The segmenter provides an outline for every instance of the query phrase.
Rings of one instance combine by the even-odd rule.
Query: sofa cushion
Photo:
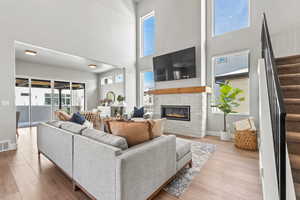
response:
[[[71,119],[70,120],[70,121],[78,124],[83,125],[86,120],[85,117],[78,112],[73,114]]]
[[[129,122],[123,121],[107,121],[109,133],[110,133],[114,135],[123,137],[125,138],[127,142],[129,147],[146,142],[152,139],[151,134],[152,136],[151,130],[151,126],[149,122],[147,121],[136,122],[130,121]]]
[[[151,125],[152,134],[152,138],[154,138],[162,136],[164,132],[164,127],[166,119],[157,119],[155,120],[149,120],[149,121]]]
[[[82,135],[97,141],[102,143],[116,147],[121,149],[124,150],[128,149],[128,145],[126,139],[122,137],[117,136],[94,129],[84,129],[86,130],[82,131]]]
[[[61,124],[61,129],[63,129],[71,132],[75,134],[81,134],[83,130],[87,128],[86,126],[81,125],[71,122],[65,122]]]
[[[53,121],[45,122],[48,124],[55,127],[60,128],[61,128],[62,123],[64,123],[64,121],[55,120]]]
[[[179,138],[176,138],[176,158],[178,162],[181,159],[187,154],[191,151],[191,142],[187,140]]]

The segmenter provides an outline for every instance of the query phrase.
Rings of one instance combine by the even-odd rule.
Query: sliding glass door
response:
[[[51,120],[52,119],[51,112],[52,107],[51,100],[52,89],[51,88],[51,81],[49,80],[44,80],[32,79],[31,82],[31,125],[34,126],[42,122],[46,122]]]
[[[55,119],[54,111],[59,110],[63,110],[70,114],[76,112],[80,112],[85,110],[85,90],[86,86],[84,83],[61,81],[55,81],[38,79],[24,78],[16,78],[15,90],[16,98],[16,110],[19,115],[19,119],[18,123],[19,127],[25,127],[34,126],[41,122],[51,121],[49,120]]]
[[[80,112],[85,110],[85,84],[83,83],[72,83],[72,111],[75,112]]]
[[[19,116],[18,123],[19,127],[26,127],[30,126],[30,94],[29,79],[23,78],[18,78],[16,79],[15,88],[15,98],[16,110]]]
[[[71,84],[70,82],[54,81],[54,88],[53,92],[54,98],[54,104],[53,102],[54,110],[52,111],[61,110],[62,110],[70,114],[71,114]]]

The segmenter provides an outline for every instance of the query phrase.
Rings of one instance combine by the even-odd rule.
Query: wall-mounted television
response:
[[[155,81],[167,81],[184,79],[195,78],[196,76],[196,49],[197,48],[194,47],[190,48],[175,52],[163,55],[156,57],[153,58],[154,71],[154,75]]]

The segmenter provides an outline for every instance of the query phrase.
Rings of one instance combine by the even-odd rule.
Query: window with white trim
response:
[[[249,10],[250,0],[214,0],[213,7],[213,35],[216,36],[242,29],[250,26],[250,19]]]
[[[243,90],[242,97],[245,97],[245,101],[242,101],[238,107],[233,110],[236,112],[242,114],[249,114],[250,99],[249,96],[249,59],[250,55],[248,49],[247,51],[243,51],[235,53],[225,55],[217,56],[212,59],[213,67],[213,99],[216,100],[220,95],[220,85],[226,81],[230,81],[230,83],[234,88],[238,88]],[[213,108],[212,111],[215,112],[221,112],[217,108]]]
[[[141,57],[150,56],[154,54],[155,52],[155,15],[154,11],[150,13],[142,17],[141,16],[140,25],[141,34],[140,41],[141,46],[140,44],[141,49],[140,54]]]

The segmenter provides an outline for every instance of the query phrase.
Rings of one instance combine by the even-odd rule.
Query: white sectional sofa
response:
[[[125,139],[120,137],[116,136],[68,122],[41,123],[38,127],[37,141],[39,153],[41,153],[53,162],[71,178],[75,186],[80,188],[94,199],[105,200],[146,200],[159,190],[162,186],[174,177],[177,171],[187,164],[191,162],[190,143],[178,140],[178,146],[176,154],[176,137],[171,135],[158,137],[148,142],[128,148]]]

